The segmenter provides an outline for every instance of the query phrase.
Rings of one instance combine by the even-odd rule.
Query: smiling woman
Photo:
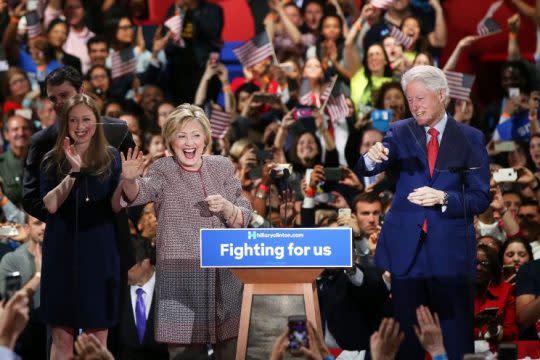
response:
[[[224,359],[234,358],[235,338],[238,332],[242,285],[227,269],[201,269],[199,258],[199,229],[204,228],[235,228],[248,226],[251,216],[250,202],[243,197],[239,179],[234,174],[235,169],[231,161],[223,156],[202,155],[211,144],[210,123],[201,108],[186,103],[176,108],[169,116],[163,127],[163,138],[168,151],[174,155],[157,159],[150,167],[147,174],[141,178],[143,167],[142,154],[136,149],[123,158],[122,188],[125,195],[120,204],[132,206],[154,202],[157,220],[157,233],[156,246],[158,266],[156,270],[156,341],[168,343],[171,357],[196,353],[202,358],[207,358],[207,348],[199,344],[216,344],[217,359],[221,359],[219,354],[224,351]]]

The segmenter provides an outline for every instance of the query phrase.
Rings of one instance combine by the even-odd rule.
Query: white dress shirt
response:
[[[146,319],[148,319],[151,303],[152,305],[152,298],[154,293],[155,283],[155,270],[154,273],[150,279],[142,286],[134,285],[130,286],[131,301],[132,305],[133,315],[136,323],[136,310],[137,292],[136,294],[137,289],[142,288],[144,292],[142,295],[144,301],[145,307],[145,313]]]

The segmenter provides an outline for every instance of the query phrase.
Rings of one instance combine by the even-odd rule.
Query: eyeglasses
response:
[[[479,265],[483,267],[487,267],[490,263],[490,262],[486,260],[482,261],[477,260],[476,262],[478,266]]]

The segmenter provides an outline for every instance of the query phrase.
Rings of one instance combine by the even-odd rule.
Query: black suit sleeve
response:
[[[32,139],[25,165],[23,179],[23,207],[26,212],[42,221],[46,221],[47,215],[48,214],[46,210],[40,194],[40,168],[41,162],[45,154],[53,144],[48,138],[49,132],[50,131],[44,130],[35,134]]]

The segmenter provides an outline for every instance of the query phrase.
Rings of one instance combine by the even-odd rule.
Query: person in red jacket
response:
[[[496,351],[497,345],[501,342],[513,341],[518,338],[518,330],[516,320],[516,314],[514,286],[502,280],[501,266],[496,253],[489,247],[485,245],[478,245],[477,250],[477,268],[476,293],[474,307],[475,321],[474,336],[475,340],[487,340],[492,351]]]

